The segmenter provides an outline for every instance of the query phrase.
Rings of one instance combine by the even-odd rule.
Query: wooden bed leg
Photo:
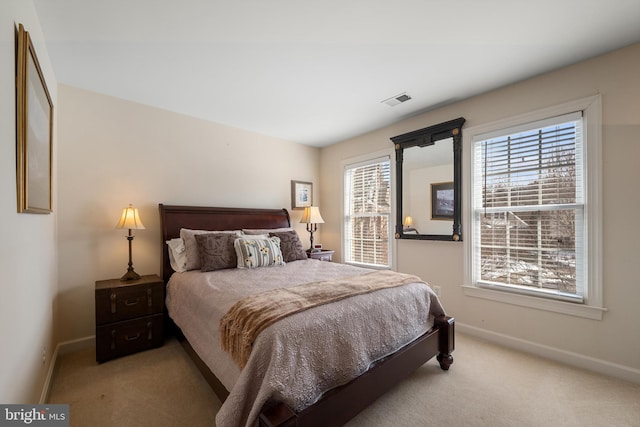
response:
[[[434,325],[439,328],[439,354],[437,355],[437,359],[440,364],[441,369],[448,370],[450,366],[453,362],[453,358],[451,354],[455,348],[455,341],[454,330],[455,320],[453,317],[445,316],[440,316],[435,319]]]
[[[259,415],[259,427],[295,427],[297,422],[296,419],[297,415],[293,410],[283,403],[279,402],[274,405],[269,407],[263,407],[263,408]]]

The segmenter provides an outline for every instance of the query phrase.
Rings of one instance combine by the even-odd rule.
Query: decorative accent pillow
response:
[[[237,238],[234,242],[234,246],[237,258],[237,268],[254,268],[278,265],[285,265],[280,248],[280,239],[277,237],[270,237],[266,239]]]
[[[303,260],[308,258],[300,240],[298,233],[292,230],[293,231],[279,232],[275,232],[269,233],[270,236],[274,236],[280,238],[280,247],[283,257],[284,262],[289,262],[297,260]]]
[[[166,243],[169,249],[168,251],[170,263],[172,268],[175,272],[182,272],[187,271],[186,268],[187,260],[185,247],[183,239],[179,238],[168,240]]]
[[[234,247],[234,242],[237,237],[235,234],[227,233],[220,233],[216,234],[208,233],[203,234],[197,234],[194,236],[198,246],[201,265],[201,271],[205,272],[236,267],[237,263],[237,259]]]
[[[186,269],[188,270],[201,269],[201,263],[197,243],[195,239],[195,235],[200,234],[230,234],[238,236],[242,233],[238,230],[236,231],[232,230],[222,231],[196,230],[186,229],[180,229],[180,236],[184,241],[187,260]]]

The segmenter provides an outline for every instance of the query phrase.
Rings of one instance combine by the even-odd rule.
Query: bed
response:
[[[439,302],[430,289],[428,295],[434,315],[429,315],[430,323],[402,325],[404,321],[385,326],[392,340],[405,340],[390,343],[381,338],[380,348],[362,351],[365,360],[352,370],[346,369],[332,357],[339,351],[324,343],[308,350],[313,340],[297,337],[291,329],[313,317],[308,323],[329,322],[337,315],[331,310],[350,311],[381,305],[380,298],[371,295],[387,293],[390,298],[407,298],[403,294],[427,291],[417,283],[379,290],[315,307],[280,320],[263,330],[256,338],[246,366],[231,368],[232,358],[220,349],[217,327],[220,314],[197,317],[194,313],[199,310],[209,310],[207,302],[214,299],[223,300],[219,295],[192,295],[187,288],[192,287],[197,293],[206,288],[219,289],[226,279],[236,288],[242,288],[233,273],[247,278],[260,269],[260,278],[266,285],[280,281],[279,274],[297,277],[305,276],[302,285],[307,275],[317,282],[327,274],[339,281],[343,275],[374,277],[374,273],[343,265],[310,259],[290,262],[280,268],[247,269],[237,272],[220,270],[206,273],[191,271],[175,274],[170,262],[167,241],[179,238],[181,229],[218,231],[227,230],[266,230],[286,229],[292,227],[287,209],[259,209],[160,205],[162,244],[162,272],[167,288],[168,319],[187,352],[223,403],[219,416],[226,412],[226,418],[216,420],[221,424],[235,425],[229,414],[239,410],[251,414],[237,425],[284,426],[338,426],[344,424],[381,395],[430,359],[436,357],[442,369],[448,370],[453,361],[451,354],[454,349],[454,319],[438,309]],[[322,373],[311,374],[323,385],[303,386],[298,390],[294,381],[300,371],[305,375],[306,365],[317,365],[319,361],[308,359],[328,357]],[[403,308],[404,300],[388,300],[394,303],[388,305],[407,312],[420,311]],[[253,389],[256,376],[268,386],[266,392]],[[296,365],[295,370],[288,365],[284,370],[277,365],[282,357]],[[230,296],[224,311],[228,309],[237,296]],[[296,344],[290,348],[281,343],[293,339]],[[333,328],[322,323],[317,327],[333,331]],[[202,333],[211,333],[211,339],[202,340]],[[359,344],[355,338],[348,343],[357,348]],[[195,285],[196,280],[204,280],[205,285]],[[289,395],[289,388],[295,391],[295,398]],[[329,389],[323,389],[333,382],[337,383]],[[333,376],[340,374],[340,380],[334,380]],[[217,343],[211,346],[203,341]]]

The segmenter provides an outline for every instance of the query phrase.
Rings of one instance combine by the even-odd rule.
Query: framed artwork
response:
[[[312,206],[313,188],[313,184],[310,182],[295,181],[291,180],[291,190],[292,210],[299,210]]]
[[[431,183],[431,219],[436,220],[453,220],[454,212],[454,195],[453,182],[445,182],[441,183]]]
[[[17,139],[16,143],[17,193],[17,211],[23,213],[36,213],[47,214],[52,211],[52,168],[53,104],[33,45],[28,33],[20,23],[17,34],[16,70],[17,74],[16,107],[16,128]]]

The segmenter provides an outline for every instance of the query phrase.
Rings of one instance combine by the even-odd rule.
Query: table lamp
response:
[[[132,229],[145,229],[145,227],[142,223],[138,211],[138,209],[129,204],[129,206],[123,209],[121,217],[116,226],[117,229],[128,229],[128,233],[127,238],[129,246],[129,259],[127,272],[121,277],[121,281],[139,280],[141,276],[134,271],[132,260],[132,241],[134,237],[132,233]]]
[[[313,234],[317,229],[317,224],[324,223],[324,221],[319,211],[319,208],[315,206],[311,206],[309,207],[305,207],[300,223],[306,223],[306,228],[310,235],[310,243],[311,245],[310,250],[313,250]]]

